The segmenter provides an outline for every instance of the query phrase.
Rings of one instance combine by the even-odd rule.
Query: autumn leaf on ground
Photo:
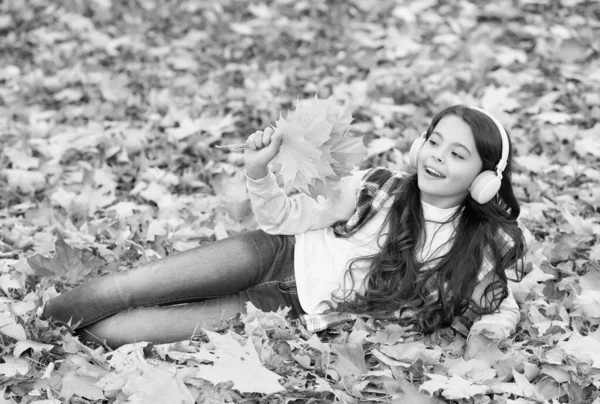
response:
[[[289,324],[286,319],[287,314],[292,309],[289,307],[279,308],[277,312],[264,312],[256,307],[250,302],[246,302],[246,313],[241,315],[240,320],[246,324],[246,326],[256,320],[261,327],[266,330],[275,330],[278,328],[285,328],[289,326]]]
[[[399,379],[398,382],[401,388],[402,392],[395,402],[399,403],[422,404],[440,404],[443,402],[435,397],[432,397],[423,392],[424,393],[419,392],[419,389],[406,380],[402,379]]]
[[[30,266],[39,276],[45,276],[58,277],[62,280],[73,284],[82,281],[87,275],[104,266],[105,262],[90,251],[86,249],[77,249],[70,246],[60,236],[55,244],[55,248],[56,254],[52,257],[46,257],[40,254],[37,254],[27,259]]]
[[[340,377],[348,376],[352,376],[356,377],[368,370],[365,361],[365,354],[362,345],[357,344],[339,343],[332,343],[333,360],[330,367],[336,371]]]
[[[487,380],[491,380],[496,376],[496,372],[491,366],[489,362],[478,359],[473,359],[466,361],[462,358],[459,358],[448,367],[448,375],[452,376],[456,375],[467,378],[471,381],[484,384]]]
[[[22,325],[18,324],[9,313],[0,313],[0,333],[4,334],[13,338],[20,340],[26,339],[26,335],[25,330]]]
[[[0,370],[0,403],[49,403],[70,401],[112,403],[361,402],[421,404],[439,402],[490,404],[600,403],[598,372],[600,368],[600,222],[600,66],[597,55],[600,26],[596,20],[598,2],[578,0],[548,2],[529,0],[497,2],[453,1],[450,7],[432,7],[432,1],[390,1],[308,2],[239,0],[235,2],[162,1],[115,2],[110,0],[78,1],[0,1],[0,50],[0,94],[0,340],[4,341]],[[360,163],[363,168],[379,166],[404,172],[409,145],[444,107],[459,103],[479,105],[494,114],[511,135],[513,192],[521,205],[519,224],[526,236],[525,280],[510,285],[523,315],[514,335],[480,349],[469,362],[461,357],[467,332],[455,323],[450,341],[419,337],[400,326],[365,330],[363,320],[311,335],[281,314],[248,311],[232,338],[255,346],[260,362],[246,374],[262,367],[276,372],[284,389],[268,396],[233,391],[233,382],[214,384],[199,377],[196,359],[182,365],[167,357],[169,352],[222,354],[211,342],[190,340],[156,350],[162,360],[142,357],[154,353],[149,345],[118,353],[92,349],[63,328],[36,317],[41,305],[62,291],[66,279],[97,275],[94,256],[128,267],[247,230],[256,230],[243,185],[243,153],[216,153],[213,144],[236,142],[278,116],[281,105],[292,106],[285,120],[310,129],[295,136],[319,152],[302,161],[313,169],[290,169],[290,184],[318,195]],[[489,387],[488,393],[450,401],[441,394],[469,385]],[[297,103],[309,112],[296,114],[297,93],[300,98],[331,97],[352,109],[327,109],[332,100]],[[436,382],[422,374],[440,374],[434,396],[417,390],[422,383]],[[62,234],[74,249],[55,253],[56,234]],[[48,262],[36,257],[38,277],[32,277],[27,258],[44,253]],[[201,364],[209,372],[219,368],[228,377],[225,359],[220,366]],[[472,327],[470,342],[482,331]],[[497,322],[484,330],[498,331]]]
[[[3,359],[3,363],[0,363],[0,376],[13,377],[17,375],[26,375],[30,368],[29,362],[23,359],[17,358],[11,355],[4,355],[2,359]]]
[[[418,341],[402,342],[396,344],[392,346],[387,345],[381,346],[381,352],[386,355],[398,361],[414,363],[416,361],[420,359],[424,361],[424,363],[434,365],[438,364],[442,353],[442,349],[428,349],[428,346],[421,340]]]
[[[104,374],[95,385],[108,396],[116,397],[118,402],[125,402],[134,404],[161,403],[193,404],[194,400],[188,388],[184,383],[184,379],[194,372],[193,368],[187,371],[179,366],[171,363],[145,359],[142,350],[148,343],[140,342],[141,343],[123,345],[115,351],[107,353],[108,361],[111,366],[111,372]]]
[[[276,121],[276,131],[282,133],[282,143],[278,154],[272,162],[274,169],[284,186],[287,192],[300,191],[315,197],[326,194],[327,184],[350,174],[352,168],[364,158],[366,151],[362,141],[362,137],[353,137],[349,135],[350,124],[353,116],[347,110],[335,105],[333,99],[321,100],[315,98],[311,100],[298,102],[296,110],[289,112],[287,118],[282,117]]]
[[[486,394],[490,390],[488,386],[476,384],[469,380],[457,375],[450,377],[434,374],[426,374],[431,380],[426,381],[420,386],[419,390],[426,391],[433,395],[438,391],[442,391],[441,395],[447,399],[454,400],[465,399],[480,394]]]
[[[557,344],[555,350],[562,351],[563,357],[567,357],[581,363],[587,364],[593,368],[600,369],[600,341],[590,336],[583,336],[575,331],[567,341],[562,341]]]
[[[24,193],[31,193],[43,189],[45,185],[45,179],[43,173],[38,171],[34,171],[19,169],[4,169],[1,175],[5,176],[10,189],[18,190]]]
[[[202,347],[199,352],[194,353],[178,352],[169,352],[168,356],[175,360],[185,362],[198,362],[197,377],[211,382],[215,384],[231,381],[234,383],[234,388],[242,392],[255,392],[270,394],[285,390],[278,382],[280,376],[263,367],[252,341],[248,340],[242,345],[229,333],[223,335],[213,332],[204,330],[215,348],[208,348]],[[205,363],[212,363],[210,366]]]
[[[87,398],[88,399],[99,400],[106,399],[100,388],[95,385],[98,381],[96,378],[84,375],[78,374],[73,371],[65,374],[62,379],[62,388],[59,395],[69,400],[74,395]]]

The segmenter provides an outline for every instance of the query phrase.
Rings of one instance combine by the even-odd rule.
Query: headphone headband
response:
[[[479,111],[487,116],[493,121],[497,128],[500,133],[502,141],[502,151],[501,158],[496,167],[496,171],[499,177],[502,178],[502,173],[506,167],[508,159],[509,151],[509,145],[508,136],[504,128],[500,122],[490,113],[480,108],[472,106],[469,106],[469,108]]]

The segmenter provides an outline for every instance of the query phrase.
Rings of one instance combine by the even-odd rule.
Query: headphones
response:
[[[492,200],[499,191],[501,186],[502,174],[507,164],[509,149],[509,143],[508,136],[504,128],[496,118],[485,110],[475,107],[470,106],[469,108],[479,111],[489,117],[497,127],[501,135],[502,141],[502,151],[501,158],[496,167],[495,171],[487,170],[480,173],[474,180],[469,189],[472,198],[480,204],[484,204]],[[419,138],[414,141],[410,149],[409,160],[411,166],[417,168],[418,153],[426,140],[426,132],[423,132]]]

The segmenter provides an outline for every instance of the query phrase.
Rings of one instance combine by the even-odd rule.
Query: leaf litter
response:
[[[545,403],[599,403],[599,282],[600,140],[600,65],[597,54],[599,4],[577,0],[565,2],[503,1],[493,3],[381,1],[320,2],[316,1],[126,2],[115,0],[85,2],[5,1],[0,4],[0,290],[1,403],[179,402],[216,403],[230,402]],[[352,116],[352,134],[364,140],[368,155],[360,167],[379,165],[406,170],[406,152],[437,110],[452,103],[478,104],[497,115],[512,135],[516,166],[512,181],[523,208],[520,221],[528,240],[525,280],[512,288],[522,311],[517,334],[482,348],[470,361],[463,358],[466,330],[457,325],[423,338],[382,320],[364,319],[313,336],[285,317],[287,312],[263,313],[252,308],[221,333],[167,345],[132,344],[113,351],[80,343],[65,326],[52,326],[38,317],[44,303],[61,291],[93,276],[130,267],[255,227],[239,174],[242,170],[242,153],[213,146],[243,142],[250,133],[268,126],[298,101],[315,97],[334,100]],[[239,373],[212,380],[201,369],[241,368],[242,357],[253,365],[255,381]]]

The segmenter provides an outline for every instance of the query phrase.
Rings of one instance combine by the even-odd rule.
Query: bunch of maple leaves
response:
[[[528,0],[491,2],[449,1],[246,1],[198,2],[194,0],[154,2],[40,0],[0,2],[0,350],[0,403],[119,402],[254,402],[513,403],[600,403],[600,220],[600,80],[596,38],[600,35],[598,3],[575,0],[548,3]],[[526,278],[512,287],[523,317],[516,334],[482,349],[472,360],[463,359],[466,331],[457,324],[425,337],[381,320],[361,319],[313,336],[286,318],[286,310],[265,314],[251,307],[224,332],[168,345],[132,344],[115,351],[83,344],[64,327],[52,326],[38,317],[43,304],[58,293],[92,277],[134,266],[256,227],[245,191],[241,153],[212,147],[242,140],[294,106],[298,98],[305,100],[274,125],[290,138],[274,166],[287,189],[319,195],[363,157],[360,144],[367,145],[361,168],[378,165],[404,171],[408,146],[441,107],[458,102],[479,105],[495,114],[509,130],[515,150],[513,184],[522,209],[520,223],[527,238]]]
[[[327,196],[333,184],[341,178],[350,174],[352,169],[356,167],[364,158],[366,154],[366,149],[363,144],[363,136],[351,136],[350,131],[352,116],[348,108],[342,108],[336,105],[334,99],[320,100],[316,98],[311,100],[300,101],[295,111],[290,111],[286,118],[282,117],[275,122],[275,130],[281,132],[283,136],[279,152],[272,162],[276,174],[280,177],[280,181],[288,193],[299,191],[315,197],[319,195]]]

